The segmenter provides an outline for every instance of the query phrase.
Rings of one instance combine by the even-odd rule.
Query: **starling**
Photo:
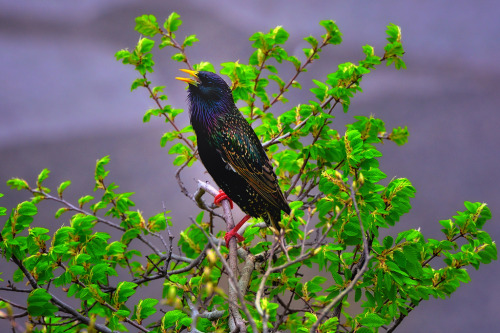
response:
[[[240,241],[244,238],[237,233],[242,224],[251,217],[262,217],[268,226],[272,226],[278,230],[282,211],[289,214],[290,208],[280,188],[272,165],[262,145],[253,129],[242,115],[235,105],[230,87],[226,83],[221,77],[214,73],[203,71],[180,70],[189,74],[194,78],[175,78],[189,84],[188,93],[190,121],[197,137],[198,151],[201,160],[207,170],[222,191],[216,196],[215,203],[227,198],[235,202],[247,215],[238,225],[225,236],[227,245],[230,238],[235,237]]]

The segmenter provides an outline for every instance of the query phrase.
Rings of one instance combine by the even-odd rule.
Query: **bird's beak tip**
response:
[[[186,69],[179,69],[179,70],[188,74],[192,76],[197,77],[198,71]]]
[[[195,86],[199,84],[200,83],[198,77],[198,71],[191,70],[187,69],[180,69],[180,71],[184,72],[194,77],[195,78],[191,78],[177,77],[175,79],[182,81]]]

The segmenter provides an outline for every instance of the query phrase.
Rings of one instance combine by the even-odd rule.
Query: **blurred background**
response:
[[[67,199],[75,201],[81,196],[92,193],[95,161],[108,154],[111,158],[109,180],[120,185],[120,191],[137,192],[132,198],[146,217],[160,212],[164,200],[168,209],[174,208],[173,221],[179,229],[185,228],[198,209],[178,191],[168,148],[160,148],[160,138],[170,127],[157,117],[147,124],[142,123],[143,112],[154,106],[144,89],[130,92],[130,84],[137,76],[132,67],[115,61],[114,53],[123,48],[133,48],[139,37],[134,30],[134,17],[153,13],[160,23],[173,11],[179,12],[184,23],[177,35],[181,42],[186,34],[197,34],[200,41],[187,51],[192,62],[209,61],[217,66],[222,62],[248,59],[251,50],[248,36],[282,24],[290,33],[287,51],[302,58],[303,36],[324,34],[318,20],[333,19],[339,25],[344,41],[340,46],[327,48],[302,79],[323,78],[341,63],[363,59],[361,45],[372,44],[377,54],[382,56],[387,24],[394,23],[402,27],[407,70],[401,71],[381,67],[362,80],[363,93],[354,97],[348,115],[338,110],[333,125],[341,134],[354,115],[374,115],[386,121],[387,129],[407,125],[410,132],[409,143],[401,147],[389,142],[382,147],[381,169],[391,178],[408,177],[417,189],[411,212],[405,216],[391,233],[419,227],[426,237],[441,238],[439,220],[451,218],[457,210],[464,210],[463,200],[488,202],[494,218],[486,227],[493,239],[500,239],[498,223],[500,199],[498,174],[500,131],[499,104],[500,4],[492,1],[439,1],[336,3],[329,1],[267,1],[237,2],[228,0],[200,1],[134,1],[130,0],[44,1],[20,1],[0,0],[1,81],[0,87],[0,193],[7,194],[0,201],[9,210],[29,196],[6,188],[5,183],[11,177],[25,178],[32,184],[43,167],[53,171],[45,185],[54,188],[61,182],[70,179],[73,184],[65,191]],[[498,277],[499,265],[495,262],[478,270],[468,268],[472,281],[460,287],[449,300],[429,300],[417,308],[400,326],[399,332],[493,332],[500,326]],[[182,66],[169,60],[170,51],[156,51],[153,85],[165,85],[170,104],[177,108],[186,108],[185,84],[174,80]],[[35,224],[53,229],[69,222],[65,216],[56,221],[53,216],[56,205],[46,204]],[[275,112],[284,111],[312,96],[305,85],[302,91],[294,90],[291,104],[277,106]],[[194,178],[210,179],[200,165],[183,174],[186,185],[194,190]],[[188,123],[187,113],[177,119],[182,126]],[[6,280],[10,272],[2,267]]]

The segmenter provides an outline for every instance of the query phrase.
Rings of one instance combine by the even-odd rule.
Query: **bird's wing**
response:
[[[288,204],[282,193],[277,181],[277,177],[269,160],[261,144],[253,130],[245,119],[241,119],[245,122],[239,126],[238,131],[229,130],[224,133],[225,138],[220,141],[219,151],[224,161],[229,164],[231,168],[241,176],[263,197],[270,203],[279,208],[285,211],[289,211]]]

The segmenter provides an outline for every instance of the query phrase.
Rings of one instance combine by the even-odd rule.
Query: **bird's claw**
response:
[[[237,231],[231,230],[229,233],[228,231],[224,237],[226,243],[226,247],[230,246],[229,245],[229,242],[231,238],[235,237],[237,238],[237,242],[240,242],[244,240],[245,238],[239,234],[238,233]]]
[[[214,203],[219,206],[223,205],[221,204],[222,200],[228,199],[227,200],[229,201],[231,209],[233,209],[233,201],[226,195],[224,191],[220,189],[218,194],[214,197]]]
[[[241,235],[238,232],[245,222],[249,220],[251,217],[250,215],[246,215],[233,229],[226,233],[226,235],[224,236],[226,243],[226,247],[228,247],[229,242],[231,238],[236,237],[238,242],[240,242],[244,240],[245,238]]]

